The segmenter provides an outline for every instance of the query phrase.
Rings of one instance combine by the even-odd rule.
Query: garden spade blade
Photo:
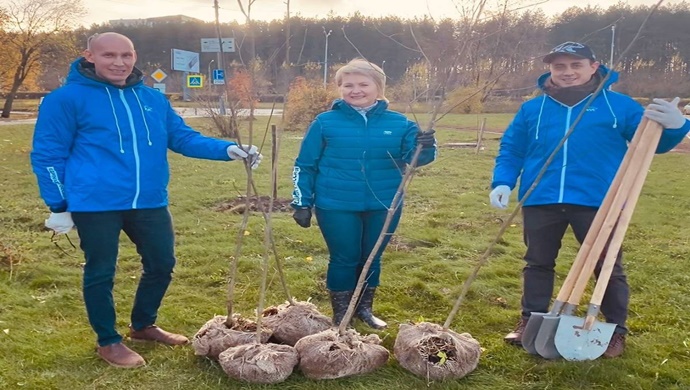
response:
[[[562,357],[570,361],[576,361],[593,360],[601,356],[606,351],[617,324],[612,324],[601,322],[594,320],[593,324],[588,331],[584,325],[586,321],[580,317],[569,315],[561,315],[560,322],[555,337],[555,346]]]
[[[536,345],[538,339],[546,323],[555,318],[556,320],[555,326],[549,324],[548,326],[554,334],[558,323],[557,320],[561,310],[566,303],[558,299],[554,303],[552,308],[548,313],[532,312],[531,314],[522,336],[522,346],[529,354],[541,354]]]
[[[554,339],[562,316],[567,314],[548,316],[543,317],[542,324],[535,338],[534,347],[537,353],[545,359],[556,359],[561,356],[555,346]]]

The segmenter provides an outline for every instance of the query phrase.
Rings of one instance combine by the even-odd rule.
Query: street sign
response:
[[[216,85],[223,85],[225,82],[225,74],[223,69],[214,69],[212,74],[213,78],[213,84]]]
[[[220,52],[220,47],[218,38],[201,38],[201,52],[213,52],[217,53]],[[223,46],[223,52],[235,52],[234,38],[222,38]]]
[[[166,84],[162,83],[154,83],[153,86],[153,88],[158,90],[160,92],[164,94],[166,93]]]
[[[178,71],[199,73],[199,53],[176,49],[171,49],[171,55],[172,69]]]
[[[203,76],[201,75],[188,75],[187,78],[187,87],[190,88],[199,88],[203,87]]]
[[[152,73],[151,76],[155,81],[159,83],[163,81],[167,76],[167,74],[163,71],[160,69],[158,69]]]

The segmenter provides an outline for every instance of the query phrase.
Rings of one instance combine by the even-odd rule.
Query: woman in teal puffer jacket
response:
[[[416,165],[426,165],[435,159],[437,150],[433,131],[421,132],[416,124],[400,113],[388,109],[388,103],[384,96],[385,78],[382,68],[363,59],[354,59],[338,70],[334,78],[342,98],[335,101],[329,111],[317,115],[307,131],[293,169],[293,198],[294,218],[301,227],[309,227],[313,209],[330,254],[326,283],[330,293],[334,323],[339,324],[344,316],[364,264],[381,233],[388,209],[394,206],[397,211],[388,231],[388,235],[373,261],[367,275],[366,284],[356,311],[356,316],[373,328],[381,329],[386,327],[386,323],[372,314],[372,304],[381,269],[380,257],[399,221],[402,205],[391,205],[404,173],[406,164],[410,163],[418,144],[423,146]]]

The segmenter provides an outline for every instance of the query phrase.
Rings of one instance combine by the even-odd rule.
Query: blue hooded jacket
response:
[[[548,167],[544,175],[523,206],[528,206],[564,203],[592,207],[600,206],[624,156],[645,110],[629,96],[608,89],[619,77],[613,71],[605,86],[587,109],[582,118]],[[522,199],[527,190],[531,187],[547,159],[559,143],[582,110],[591,94],[573,106],[568,106],[544,94],[524,103],[503,135],[493,174],[492,188],[503,184],[513,189],[521,176],[518,198]],[[686,121],[681,129],[664,130],[656,153],[667,152],[681,142],[690,129],[690,122]],[[538,86],[543,90],[550,73],[546,73],[539,78]],[[599,71],[602,78],[610,71],[601,65]]]
[[[34,134],[31,162],[37,178],[41,196],[52,212],[74,211],[81,212],[111,211],[162,207],[168,204],[167,188],[169,177],[167,149],[190,157],[228,161],[227,147],[234,143],[204,136],[190,128],[173,109],[163,94],[143,84],[141,72],[136,67],[124,86],[116,86],[98,77],[91,63],[81,57],[72,63],[66,85],[48,94],[41,104]]]
[[[293,171],[293,208],[314,207],[325,209],[348,211],[359,211],[382,210],[390,207],[405,170],[405,166],[411,162],[417,143],[418,126],[402,114],[387,109],[388,105],[385,101],[379,101],[366,114],[366,118],[342,99],[337,99],[330,110],[316,116],[304,137]],[[436,145],[423,149],[418,158],[417,166],[427,165],[436,158]]]

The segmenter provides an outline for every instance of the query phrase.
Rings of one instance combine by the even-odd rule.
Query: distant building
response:
[[[173,15],[169,16],[155,17],[150,18],[136,19],[121,19],[109,20],[109,24],[112,26],[128,27],[145,26],[151,27],[155,25],[175,23],[175,24],[191,22],[203,22],[202,20],[183,15]]]

